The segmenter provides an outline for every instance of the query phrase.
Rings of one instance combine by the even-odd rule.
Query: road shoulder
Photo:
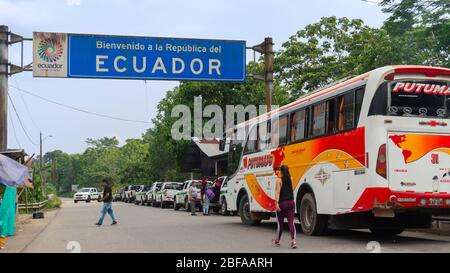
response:
[[[15,229],[16,233],[14,236],[8,237],[6,239],[6,244],[4,248],[0,250],[0,253],[21,253],[27,246],[31,244],[36,237],[42,232],[43,232],[48,225],[55,217],[58,213],[60,209],[53,209],[44,212],[46,218],[42,219],[32,219],[30,216],[26,219],[21,220],[19,224],[17,224]]]

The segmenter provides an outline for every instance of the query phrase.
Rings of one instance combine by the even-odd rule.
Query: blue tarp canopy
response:
[[[0,207],[0,235],[7,236],[14,235],[14,229],[16,213],[16,186],[25,185],[28,180],[29,173],[27,167],[12,159],[6,156],[0,154],[0,183],[6,186]]]

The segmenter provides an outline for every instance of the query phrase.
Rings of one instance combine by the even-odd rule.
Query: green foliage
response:
[[[292,36],[284,43],[282,48],[277,54],[275,60],[275,67],[278,79],[290,92],[292,100],[319,87],[342,78],[360,74],[385,65],[395,63],[395,53],[392,49],[390,38],[385,30],[368,27],[359,19],[354,19],[330,17],[324,17],[319,22],[307,26]]]
[[[398,51],[404,60],[410,63],[449,67],[450,63],[450,1],[446,0],[385,0],[381,3],[384,12],[389,13],[390,17],[386,20],[383,27],[393,38],[396,44],[402,46]]]

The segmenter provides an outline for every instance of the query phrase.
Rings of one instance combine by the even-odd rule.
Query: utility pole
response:
[[[57,182],[57,174],[56,172],[57,162],[55,158],[53,158],[52,161],[52,182],[54,186],[55,184],[57,191],[58,195],[60,191],[60,185],[58,180]]]
[[[274,62],[273,39],[270,37],[268,37],[260,44],[249,48],[263,55],[264,55],[264,71],[262,75],[256,75],[252,74],[250,75],[253,79],[263,81],[265,84],[265,100],[267,111],[271,110],[273,103],[273,91],[274,75],[274,71],[273,66]]]
[[[8,56],[9,34],[8,27],[4,25],[0,25],[0,151],[5,151],[7,148],[7,124],[8,90],[9,63]]]
[[[271,107],[273,104],[273,90],[274,76],[273,65],[274,61],[273,42],[271,37],[267,37],[269,38],[265,38],[265,51],[264,55],[265,63],[265,81],[264,79],[265,84],[266,104],[268,110],[266,111],[271,111]]]
[[[40,149],[39,164],[39,169],[41,178],[42,182],[41,180],[42,185],[44,185],[44,177],[42,172],[43,170],[43,160],[42,156],[43,158],[42,151],[42,132],[40,131],[39,145]]]

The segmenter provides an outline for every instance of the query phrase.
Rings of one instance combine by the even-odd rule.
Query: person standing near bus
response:
[[[188,195],[190,203],[191,210],[191,214],[192,216],[196,216],[196,205],[198,196],[197,196],[198,194],[196,186],[194,182],[192,182],[188,191]]]
[[[210,186],[208,182],[205,183],[205,184],[203,196],[203,215],[205,216],[209,216],[209,206],[210,202],[209,191],[211,187]]]
[[[278,177],[276,184],[276,196],[275,194],[276,206],[277,228],[276,238],[272,240],[273,245],[279,246],[283,229],[284,222],[284,218],[287,217],[291,238],[291,248],[295,249],[297,247],[296,238],[296,230],[294,222],[295,206],[293,190],[292,181],[288,166],[283,165],[280,167],[274,169]]]

